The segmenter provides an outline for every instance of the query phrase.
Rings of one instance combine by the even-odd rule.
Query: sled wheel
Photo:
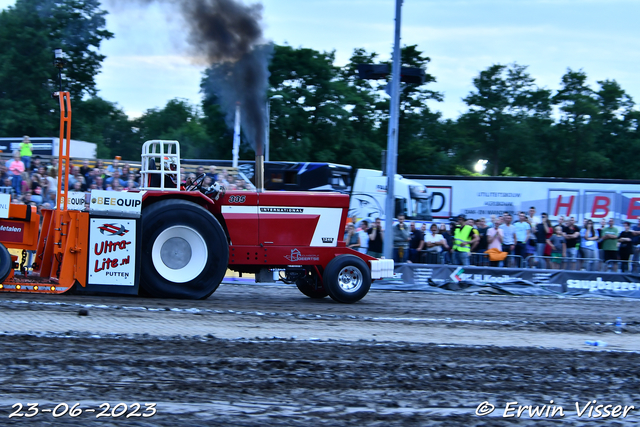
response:
[[[371,284],[371,278],[369,269],[365,262],[357,256],[351,255],[340,255],[330,261],[325,269],[323,277],[324,285],[332,299],[339,302],[346,303],[353,303],[358,301],[364,297],[369,291]]]
[[[209,211],[191,201],[171,199],[157,202],[142,210],[142,230],[141,277],[140,284],[143,291],[154,297],[196,299],[205,299],[216,290],[223,278],[227,268],[229,252],[226,236],[219,222]]]
[[[12,261],[11,256],[7,248],[0,242],[0,283],[3,283],[9,275],[11,271],[12,265]]]
[[[314,273],[309,273],[303,278],[301,278],[296,281],[296,285],[300,292],[306,296],[312,298],[316,299],[320,299],[325,298],[328,294],[327,290],[322,285],[321,281],[317,280],[317,275]]]

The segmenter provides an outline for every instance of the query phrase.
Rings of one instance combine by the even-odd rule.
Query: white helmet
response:
[[[175,157],[173,156],[165,156],[164,159],[164,168],[165,170],[176,171],[177,169],[177,162]]]

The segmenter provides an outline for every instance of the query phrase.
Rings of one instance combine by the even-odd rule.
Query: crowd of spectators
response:
[[[630,271],[633,264],[640,260],[640,226],[624,221],[622,230],[618,229],[613,218],[601,219],[598,224],[591,219],[584,219],[582,226],[577,224],[574,217],[560,216],[554,225],[546,213],[536,216],[536,209],[532,207],[526,212],[518,212],[516,222],[512,213],[508,212],[486,218],[471,219],[461,215],[452,219],[448,224],[426,223],[417,224],[413,221],[406,227],[404,217],[400,216],[394,227],[394,262],[491,266],[498,267],[526,267],[596,271],[608,269],[616,272],[619,264],[621,271]],[[350,246],[360,251],[381,258],[383,233],[380,219],[376,219],[374,226],[370,227],[367,221],[361,221],[359,229],[354,226],[358,222],[354,219],[349,232]]]
[[[55,206],[55,202],[58,182],[58,159],[54,157],[47,161],[35,156],[29,158],[29,166],[25,165],[25,156],[21,156],[21,152],[15,151],[12,158],[0,164],[0,178],[2,182],[3,191],[11,194],[12,203],[23,203],[48,208]],[[84,160],[81,166],[72,166],[67,178],[70,191],[87,192],[96,189],[113,191],[128,190],[137,190],[140,186],[140,170],[126,163],[122,163],[120,158],[116,157],[111,164],[105,166],[102,160],[96,160],[94,165],[90,164],[89,160]],[[195,173],[187,173],[185,169],[181,167],[181,178],[183,185],[188,178],[193,179],[202,174],[206,174],[203,182],[203,187],[208,187],[216,182],[230,190],[243,190],[252,188],[250,184],[225,169],[219,170],[214,166],[210,166],[206,173],[203,166],[198,166]]]

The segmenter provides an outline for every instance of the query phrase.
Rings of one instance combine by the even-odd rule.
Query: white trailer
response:
[[[539,178],[516,177],[470,177],[448,176],[407,175],[407,177],[425,186],[431,196],[431,209],[434,219],[446,219],[460,214],[464,214],[475,218],[501,214],[505,212],[516,213],[520,211],[527,212],[530,207],[535,207],[538,215],[545,211],[551,220],[557,220],[559,216],[573,216],[580,225],[585,218],[596,220],[614,218],[618,224],[626,220],[637,221],[640,217],[640,181],[618,180]]]
[[[30,140],[33,145],[32,149],[33,155],[48,156],[57,156],[59,151],[59,138],[55,137],[31,137]],[[92,159],[97,159],[97,144],[89,142],[76,140],[71,140],[70,149],[70,153],[71,158]],[[19,150],[23,137],[0,137],[0,152],[10,156],[13,151]]]

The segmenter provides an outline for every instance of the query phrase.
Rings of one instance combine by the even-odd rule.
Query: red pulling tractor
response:
[[[88,211],[85,207],[84,193],[70,193],[61,176],[68,176],[71,111],[68,92],[59,92],[61,111],[60,172],[57,209],[43,211],[42,226],[34,207],[0,202],[0,291],[17,292],[62,293],[73,289],[78,292],[121,294],[143,294],[155,297],[203,299],[211,295],[220,284],[227,270],[255,274],[256,281],[272,281],[274,269],[280,270],[282,282],[295,284],[302,293],[312,298],[330,297],[339,302],[354,303],[366,295],[373,279],[392,276],[393,260],[377,260],[346,247],[343,238],[349,204],[349,195],[326,193],[289,192],[251,191],[229,191],[217,186],[203,188],[204,175],[181,187],[179,145],[177,141],[147,141],[142,148],[141,192],[92,191]],[[6,248],[36,251],[32,271],[10,255]]]

